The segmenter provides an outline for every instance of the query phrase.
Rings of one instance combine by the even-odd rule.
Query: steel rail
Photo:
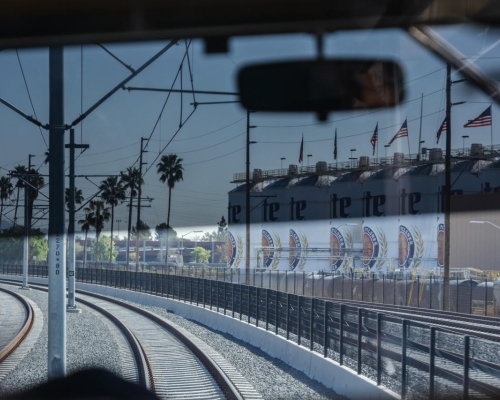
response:
[[[420,308],[400,306],[396,306],[388,304],[381,304],[362,301],[325,298],[319,298],[319,299],[335,303],[339,303],[363,308],[369,311],[381,311],[388,315],[400,318],[404,316],[409,319],[420,322],[443,327],[461,334],[468,334],[491,341],[500,342],[500,319],[491,317],[490,321],[484,319],[489,317],[473,316],[464,316],[464,314],[454,312],[437,310],[431,310]],[[472,324],[476,328],[471,328]],[[488,321],[488,324],[483,324]]]
[[[238,388],[227,375],[207,353],[172,325],[163,319],[148,311],[134,306],[130,304],[105,296],[81,290],[76,290],[77,293],[113,303],[137,313],[147,318],[166,330],[182,342],[200,361],[210,374],[228,400],[243,400],[244,397]],[[116,318],[110,313],[94,304],[76,296],[76,300],[101,312],[107,317],[111,316],[114,323]],[[29,285],[33,289],[47,292],[46,284],[37,283]],[[4,282],[10,284],[19,285],[19,281],[13,281],[6,279],[0,279],[0,282]],[[152,381],[152,372],[150,368],[147,374],[150,377],[153,388],[155,383]],[[144,354],[145,363],[148,364],[146,355]],[[131,333],[135,340],[135,336]]]
[[[6,289],[0,287],[0,290],[14,297],[21,302],[24,307],[26,311],[26,317],[25,322],[22,328],[16,336],[5,348],[0,351],[0,363],[7,359],[8,356],[19,346],[29,333],[34,323],[34,311],[31,305],[21,296],[16,293]]]

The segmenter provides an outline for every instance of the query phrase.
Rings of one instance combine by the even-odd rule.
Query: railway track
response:
[[[14,369],[29,351],[38,338],[43,324],[43,318],[40,311],[36,305],[29,300],[14,292],[0,287],[0,382]]]
[[[261,397],[245,379],[215,351],[198,339],[173,323],[150,312],[121,301],[88,292],[77,291],[77,301],[95,310],[110,319],[120,330],[126,338],[134,357],[136,366],[136,382],[152,391],[161,398],[234,399],[260,399]],[[47,291],[46,285],[30,285],[33,289]],[[10,281],[3,281],[4,283],[17,284]]]
[[[382,312],[385,314],[442,327],[463,334],[471,335],[480,338],[497,342],[500,342],[500,318],[475,315],[465,315],[461,313],[439,310],[432,310],[413,307],[384,304],[377,304],[369,302],[352,300],[343,300],[327,298],[320,298],[326,301],[348,305],[355,307],[359,307],[376,312]]]

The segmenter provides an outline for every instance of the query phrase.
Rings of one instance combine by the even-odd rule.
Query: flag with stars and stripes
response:
[[[371,138],[370,142],[372,146],[373,150],[373,155],[375,155],[375,148],[378,138],[378,122],[377,122],[375,130]]]
[[[436,143],[437,145],[440,139],[441,134],[443,131],[447,131],[447,127],[446,116],[443,122],[438,130],[436,135],[437,139]]]
[[[396,134],[391,140],[388,144],[391,145],[396,139],[404,137],[407,137],[408,135],[407,121],[405,118],[405,120],[399,131]]]
[[[472,120],[469,120],[464,126],[464,128],[469,128],[487,126],[493,125],[492,124],[491,104],[487,109],[476,118]]]

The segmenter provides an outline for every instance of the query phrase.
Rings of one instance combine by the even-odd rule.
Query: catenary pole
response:
[[[48,303],[48,380],[64,377],[66,374],[66,276],[65,272],[66,250],[64,215],[64,189],[65,185],[64,168],[64,92],[63,79],[64,71],[63,46],[50,46],[49,51],[49,148],[51,159],[49,165],[49,243],[48,264],[49,280]]]
[[[89,145],[83,144],[75,144],[75,132],[73,128],[70,131],[70,143],[64,147],[71,149],[70,150],[70,157],[69,161],[70,165],[68,206],[69,210],[68,237],[69,247],[68,274],[68,294],[67,311],[72,312],[80,312],[81,310],[76,307],[75,300],[75,271],[76,273],[75,264],[75,149],[78,148],[85,149],[89,148]]]
[[[451,125],[451,74],[451,67],[450,63],[447,63],[446,96],[446,145],[445,168],[445,193],[444,205],[445,233],[444,266],[444,293],[443,304],[446,310],[446,301],[449,301],[450,290],[449,286],[450,268],[450,236],[451,200],[451,134],[452,130]]]
[[[29,251],[29,234],[30,226],[28,206],[29,198],[29,184],[28,186],[29,179],[29,175],[25,175],[24,178],[24,231],[23,254],[23,274],[22,289],[29,289],[28,280]],[[30,173],[31,165],[31,158],[33,155],[29,154],[28,170],[28,174]]]
[[[140,241],[140,219],[141,203],[142,187],[141,183],[142,177],[143,153],[145,152],[143,145],[144,140],[148,140],[141,137],[140,150],[140,163],[139,167],[140,175],[139,173],[140,181],[139,179],[138,198],[137,220],[136,229],[136,272],[139,271],[140,251],[139,253]]]

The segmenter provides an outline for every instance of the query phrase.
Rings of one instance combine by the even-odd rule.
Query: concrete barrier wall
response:
[[[204,308],[174,300],[138,292],[86,283],[77,283],[75,287],[79,289],[137,303],[142,305],[159,307],[167,309],[185,318],[196,321],[216,330],[229,334],[260,349],[271,356],[279,359],[336,392],[350,399],[400,399],[399,395],[383,387],[376,386],[374,382],[362,376],[358,376],[354,371],[294,343],[263,329],[247,323]],[[30,283],[48,283],[46,278],[30,278]],[[9,275],[1,276],[0,278],[22,280],[22,278]]]

